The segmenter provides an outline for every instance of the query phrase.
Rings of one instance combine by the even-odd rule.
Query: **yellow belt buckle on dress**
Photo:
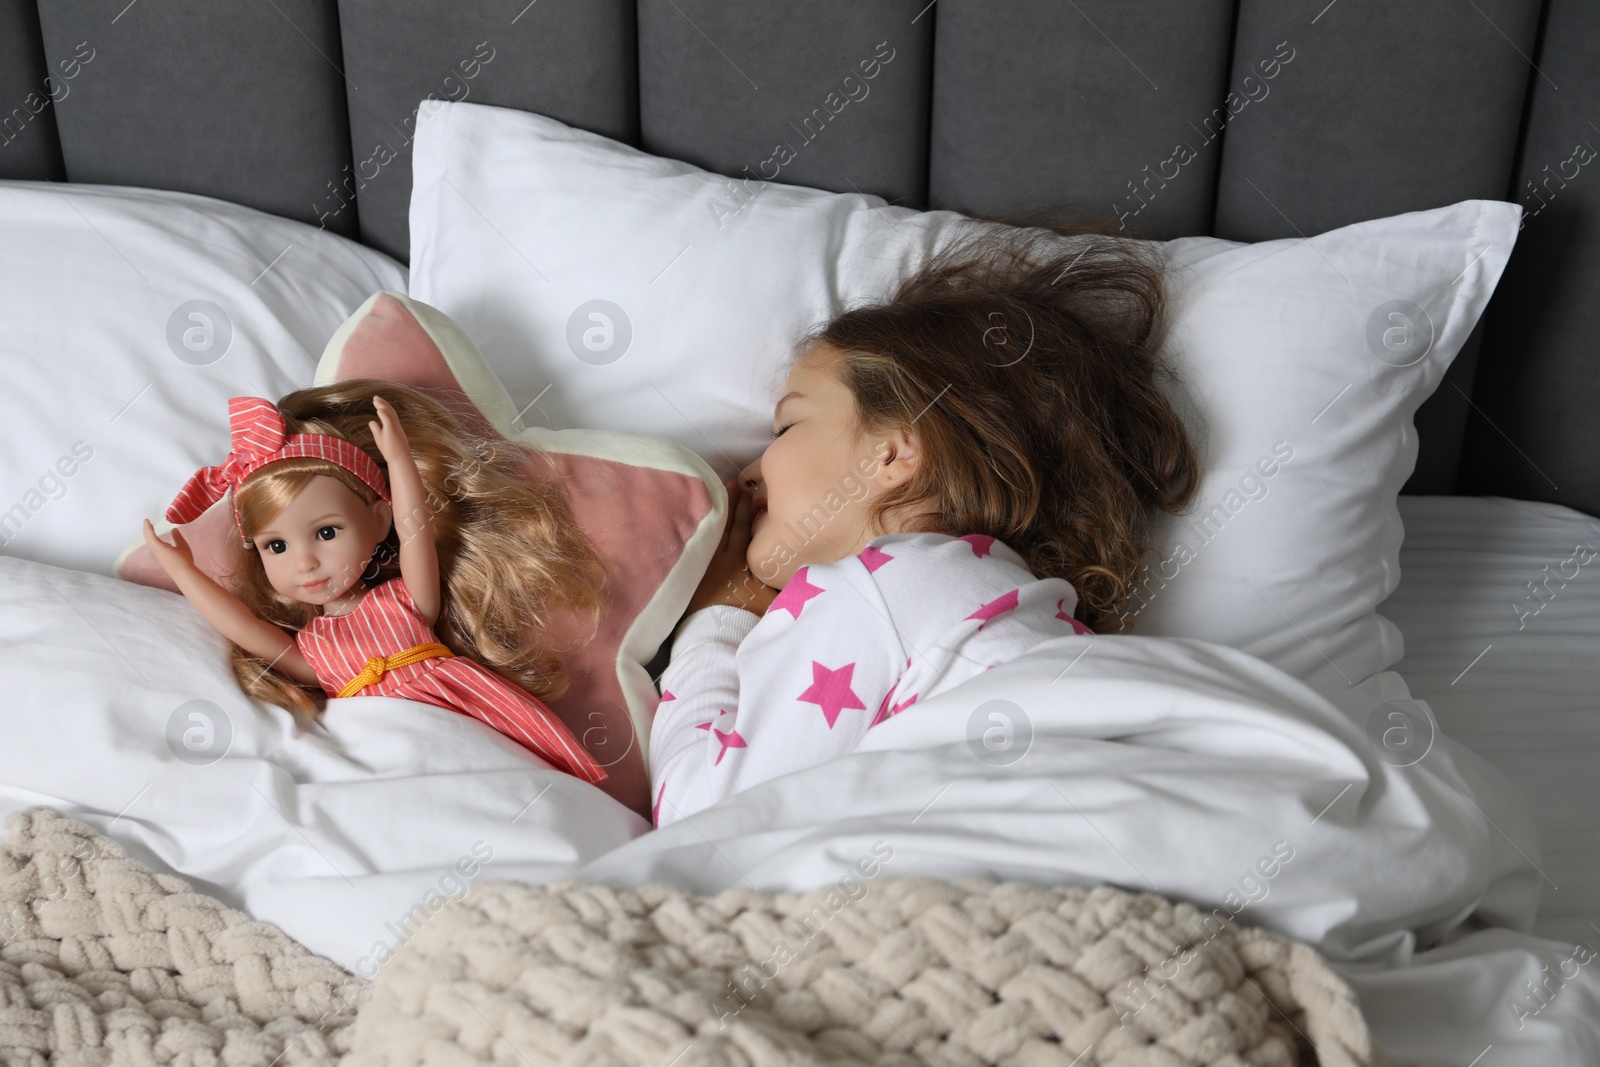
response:
[[[354,696],[363,689],[381,679],[385,672],[429,658],[440,657],[450,657],[455,654],[442,643],[432,642],[417,645],[386,657],[372,657],[368,659],[362,671],[339,690],[336,697],[342,698]]]

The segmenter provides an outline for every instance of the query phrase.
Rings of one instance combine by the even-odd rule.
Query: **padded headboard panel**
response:
[[[51,108],[68,181],[174,188],[242,202],[270,212],[316,222],[311,207],[349,159],[349,130],[336,8],[319,0],[274,0],[267,4],[161,3],[109,4],[99,0],[49,0],[38,5],[44,53],[54,82],[64,88]],[[354,218],[338,218],[328,228],[354,237]],[[77,76],[67,79],[62,64],[77,61]]]
[[[411,188],[411,145],[418,102],[428,98],[480,102],[538,112],[630,144],[638,144],[638,82],[633,4],[612,0],[585,0],[581,2],[397,3],[393,0],[342,0],[339,9],[345,71],[356,87],[347,86],[352,140],[354,195],[362,240],[405,261],[408,248],[408,210]]]
[[[775,180],[986,214],[1039,205],[1074,207],[1153,238],[1207,233],[1241,241],[1314,234],[1354,221],[1479,197],[1519,200],[1529,217],[1498,294],[1438,393],[1417,413],[1422,452],[1407,491],[1497,494],[1556,501],[1600,514],[1600,449],[1587,412],[1599,407],[1600,259],[1600,174],[1589,174],[1600,136],[1600,7],[1591,0],[1073,0],[829,0],[758,6],[723,0],[288,0],[224,5],[193,0],[0,0],[0,142],[0,177],[149,185],[205,193],[318,224],[404,258],[416,103],[427,96],[527,109],[732,176],[757,171],[781,139],[799,149]],[[833,116],[821,104],[861,59],[884,63],[867,96]]]

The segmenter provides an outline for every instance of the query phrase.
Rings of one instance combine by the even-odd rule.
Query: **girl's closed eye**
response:
[[[779,437],[791,427],[794,423],[790,423],[785,425],[771,432],[774,440]]]

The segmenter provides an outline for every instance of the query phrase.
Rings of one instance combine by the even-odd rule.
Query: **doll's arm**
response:
[[[420,614],[431,627],[437,620],[440,608],[439,570],[431,514],[424,485],[403,428],[392,405],[380,395],[373,399],[379,421],[368,423],[387,464],[395,527],[400,540],[399,559],[403,580]]]
[[[314,670],[299,651],[293,639],[280,628],[255,615],[240,599],[213,580],[195,565],[189,547],[178,530],[173,531],[176,547],[158,538],[148,518],[144,524],[144,536],[163,568],[201,615],[226,638],[304,686],[319,684]]]

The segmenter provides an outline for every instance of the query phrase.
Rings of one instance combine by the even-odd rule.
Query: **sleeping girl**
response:
[[[731,510],[721,543],[673,641],[649,745],[655,825],[664,826],[768,779],[853,752],[870,728],[1048,640],[1120,628],[1114,605],[1132,589],[1143,563],[1154,508],[1179,511],[1195,493],[1200,471],[1194,445],[1162,386],[1174,376],[1161,351],[1166,326],[1164,264],[1152,246],[1049,227],[1018,228],[984,222],[947,246],[881,304],[849,309],[803,339],[774,410],[773,443],[730,484]]]

